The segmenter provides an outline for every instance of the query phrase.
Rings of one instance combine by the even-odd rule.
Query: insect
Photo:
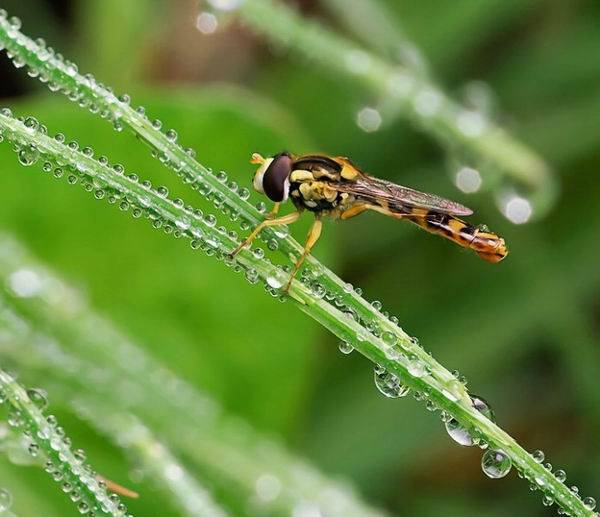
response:
[[[254,174],[253,187],[275,203],[271,212],[237,248],[231,255],[234,256],[251,243],[264,227],[292,224],[297,221],[305,209],[312,212],[315,218],[308,234],[303,253],[297,261],[285,289],[287,293],[295,275],[321,235],[323,216],[346,220],[368,210],[376,211],[390,217],[409,221],[430,232],[447,238],[461,246],[472,250],[483,259],[492,263],[500,262],[508,253],[504,240],[484,227],[471,225],[457,217],[472,215],[472,210],[458,203],[430,194],[423,193],[370,175],[360,170],[345,157],[332,157],[324,155],[311,155],[295,156],[286,151],[265,159],[257,153],[253,154],[251,163],[259,166]],[[281,204],[289,200],[294,204],[296,211],[281,217],[277,217]]]

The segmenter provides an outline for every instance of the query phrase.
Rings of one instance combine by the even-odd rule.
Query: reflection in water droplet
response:
[[[510,472],[512,465],[512,461],[503,451],[499,450],[490,449],[483,454],[481,464],[483,472],[489,477],[493,479],[501,478],[505,476]]]

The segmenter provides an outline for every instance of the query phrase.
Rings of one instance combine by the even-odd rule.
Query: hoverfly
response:
[[[395,218],[409,221],[432,233],[443,236],[461,246],[472,250],[487,262],[496,263],[505,258],[508,253],[504,240],[484,227],[470,225],[457,217],[472,215],[472,210],[458,203],[430,194],[423,193],[370,175],[360,170],[345,157],[332,157],[324,155],[312,155],[294,156],[286,151],[272,157],[264,158],[257,153],[253,154],[251,163],[259,166],[254,175],[253,185],[256,191],[264,194],[275,203],[271,212],[235,250],[232,256],[251,243],[263,228],[270,226],[287,225],[297,221],[304,209],[314,213],[315,219],[310,229],[302,254],[297,261],[285,289],[286,293],[295,275],[321,235],[323,215],[345,220],[370,210]],[[290,199],[296,208],[295,212],[277,218],[281,204]]]

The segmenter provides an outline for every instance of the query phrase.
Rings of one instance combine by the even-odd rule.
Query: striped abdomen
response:
[[[484,228],[473,226],[451,215],[446,214],[434,211],[428,211],[417,209],[413,209],[412,214],[403,216],[410,221],[420,226],[429,232],[445,237],[461,246],[472,250],[483,259],[489,262],[495,263],[500,261],[505,258],[508,253],[504,240],[497,235],[488,231]]]

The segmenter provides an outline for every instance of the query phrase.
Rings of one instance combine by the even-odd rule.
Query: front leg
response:
[[[297,261],[291,274],[287,284],[284,289],[283,293],[287,293],[295,276],[306,258],[310,253],[312,249],[320,237],[322,229],[322,222],[317,215],[309,231],[307,239],[305,244],[303,253]]]
[[[233,258],[245,247],[249,246],[258,235],[265,227],[291,224],[297,221],[302,213],[299,212],[294,212],[282,217],[274,219],[267,219],[261,222],[245,240],[229,255]]]

